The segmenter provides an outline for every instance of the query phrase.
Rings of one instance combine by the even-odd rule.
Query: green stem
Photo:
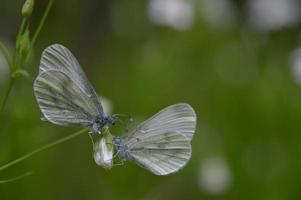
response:
[[[51,9],[54,2],[54,0],[49,0],[49,1],[46,8],[41,20],[36,30],[31,42],[29,51],[24,55],[21,55],[20,58],[19,62],[16,67],[16,69],[22,67],[25,62],[28,55],[35,45],[35,44],[40,33],[43,27]],[[17,55],[21,54],[18,51]],[[23,29],[22,27],[21,29]],[[23,26],[23,23],[22,24]]]
[[[40,22],[36,31],[34,35],[31,43],[31,48],[30,48],[31,50],[33,46],[34,46],[37,39],[45,22],[47,18],[51,8],[54,2],[54,0],[49,0],[47,7]]]
[[[28,19],[23,18],[16,38],[16,44],[15,49],[13,53],[12,60],[12,67],[13,71],[17,69],[18,65],[17,63],[18,59],[19,51],[20,50],[19,43],[20,38],[24,31],[27,20]]]
[[[10,57],[9,52],[5,46],[1,41],[0,43],[0,48],[5,58],[7,63],[9,66],[12,72],[12,61]]]
[[[33,37],[29,51],[32,49],[47,18],[54,1],[55,0],[49,0],[47,7],[40,22],[36,31]],[[17,58],[19,53],[17,48],[16,48],[13,54],[11,62],[11,66],[12,70],[11,74],[13,75],[15,71],[16,70],[22,66],[26,60],[27,55],[23,57],[20,63],[17,63],[18,58]],[[4,109],[8,98],[15,82],[16,77],[12,77],[9,84],[8,89],[7,89],[3,100],[0,109],[0,118]],[[27,19],[23,19],[17,36],[17,40],[19,39],[20,35],[24,30],[24,29],[26,22]]]
[[[6,91],[3,99],[1,104],[0,111],[0,118],[3,112],[9,96],[15,82],[15,78],[13,77],[11,77],[9,83],[9,84]]]
[[[19,37],[24,33],[25,27],[27,23],[27,19],[25,18],[23,18],[21,24],[20,28],[17,35],[17,39]]]
[[[0,184],[3,184],[16,181],[17,180],[18,180],[31,175],[34,173],[30,171],[28,172],[27,172],[23,174],[13,178],[5,180],[0,180]]]
[[[39,148],[12,161],[0,167],[0,171],[1,171],[27,159],[38,153],[48,149],[57,145],[63,143],[76,137],[82,134],[87,132],[88,130],[88,128],[85,128],[72,134],[55,141]]]

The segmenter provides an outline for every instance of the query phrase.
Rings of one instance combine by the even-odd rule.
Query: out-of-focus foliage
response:
[[[188,165],[178,173],[163,177],[157,177],[130,162],[122,166],[116,166],[108,171],[98,166],[94,163],[91,145],[87,134],[40,154],[14,167],[1,172],[0,178],[5,179],[32,169],[34,174],[21,180],[0,186],[0,199],[75,199],[260,199],[268,200],[285,199],[301,199],[300,183],[301,167],[300,155],[301,127],[298,122],[301,118],[300,49],[300,0],[251,0],[247,1],[215,0],[139,0],[124,1],[70,0],[68,1],[56,1],[25,70],[30,71],[31,79],[20,78],[17,82],[0,123],[0,165],[5,163],[51,141],[74,132],[77,128],[58,126],[40,121],[41,114],[35,101],[32,88],[33,80],[37,74],[39,58],[43,49],[52,43],[61,43],[70,49],[77,57],[88,77],[100,95],[108,98],[114,113],[132,114],[135,125],[168,105],[179,102],[187,102],[195,108],[198,116],[198,126],[193,142],[193,156]],[[0,0],[0,40],[12,48],[20,21],[23,1]],[[36,1],[31,26],[35,28],[45,8],[47,1]],[[1,98],[7,82],[8,69],[0,54],[0,92]],[[122,134],[122,131],[114,127],[110,132],[115,135]]]

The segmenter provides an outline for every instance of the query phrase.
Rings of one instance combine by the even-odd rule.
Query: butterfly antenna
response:
[[[125,132],[128,132],[128,128],[126,123],[121,119],[117,117],[116,119],[120,124]]]
[[[120,114],[116,114],[112,116],[115,117],[118,122],[120,123],[123,128],[125,132],[128,132],[128,126],[130,122],[133,122],[133,119],[131,115]],[[126,123],[125,121],[125,117],[127,121]]]
[[[131,115],[121,114],[114,114],[113,117],[122,118],[129,120],[127,121],[129,122],[133,122],[133,117]]]

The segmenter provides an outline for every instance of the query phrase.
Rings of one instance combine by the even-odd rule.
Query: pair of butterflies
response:
[[[34,91],[39,106],[44,116],[44,119],[55,124],[64,125],[79,125],[83,127],[90,127],[90,131],[94,133],[99,133],[105,127],[112,125],[116,122],[116,115],[109,116],[104,113],[99,96],[91,85],[76,59],[68,49],[63,46],[58,44],[54,44],[45,49],[41,58],[38,76],[34,83]],[[149,119],[140,124],[125,137],[113,137],[112,142],[121,161],[128,159],[133,161],[140,166],[157,175],[165,175],[176,172],[185,166],[191,157],[191,143],[196,127],[196,115],[193,109],[190,105],[183,103],[179,103],[170,106],[162,110]],[[98,150],[102,151],[103,147]]]

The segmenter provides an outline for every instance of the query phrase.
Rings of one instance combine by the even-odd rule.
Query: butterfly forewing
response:
[[[132,137],[126,139],[125,143],[128,148],[128,157],[139,165],[157,175],[166,175],[177,171],[184,167],[189,160],[191,156],[191,147],[189,139],[185,136],[178,132],[172,131],[154,135],[151,137],[143,137],[143,133],[140,133]]]
[[[81,90],[79,88],[77,84],[75,84],[73,79],[62,71],[54,70],[48,70],[40,74],[35,81],[34,86],[34,90],[36,98],[41,110],[48,121],[58,124],[65,125],[73,125],[78,124],[84,126],[89,125],[97,113],[94,103],[90,101],[89,97]]]
[[[69,50],[63,46],[58,44],[54,44],[45,49],[43,52],[40,64],[40,70],[39,74],[43,73],[50,70],[57,70],[62,72],[66,74],[69,78],[73,80],[73,83],[77,85],[78,89],[85,93],[91,103],[93,103],[96,111],[100,114],[102,114],[103,110],[101,105],[100,100],[95,91],[89,82],[85,74],[81,68],[77,60]]]
[[[168,107],[162,110],[146,121],[141,124],[133,131],[132,136],[134,136],[137,134],[143,133],[144,137],[149,137],[163,133],[173,131],[179,132],[185,136],[188,140],[192,139],[195,131],[196,125],[196,115],[192,107],[188,104],[182,103],[178,103],[180,104],[175,104]]]

